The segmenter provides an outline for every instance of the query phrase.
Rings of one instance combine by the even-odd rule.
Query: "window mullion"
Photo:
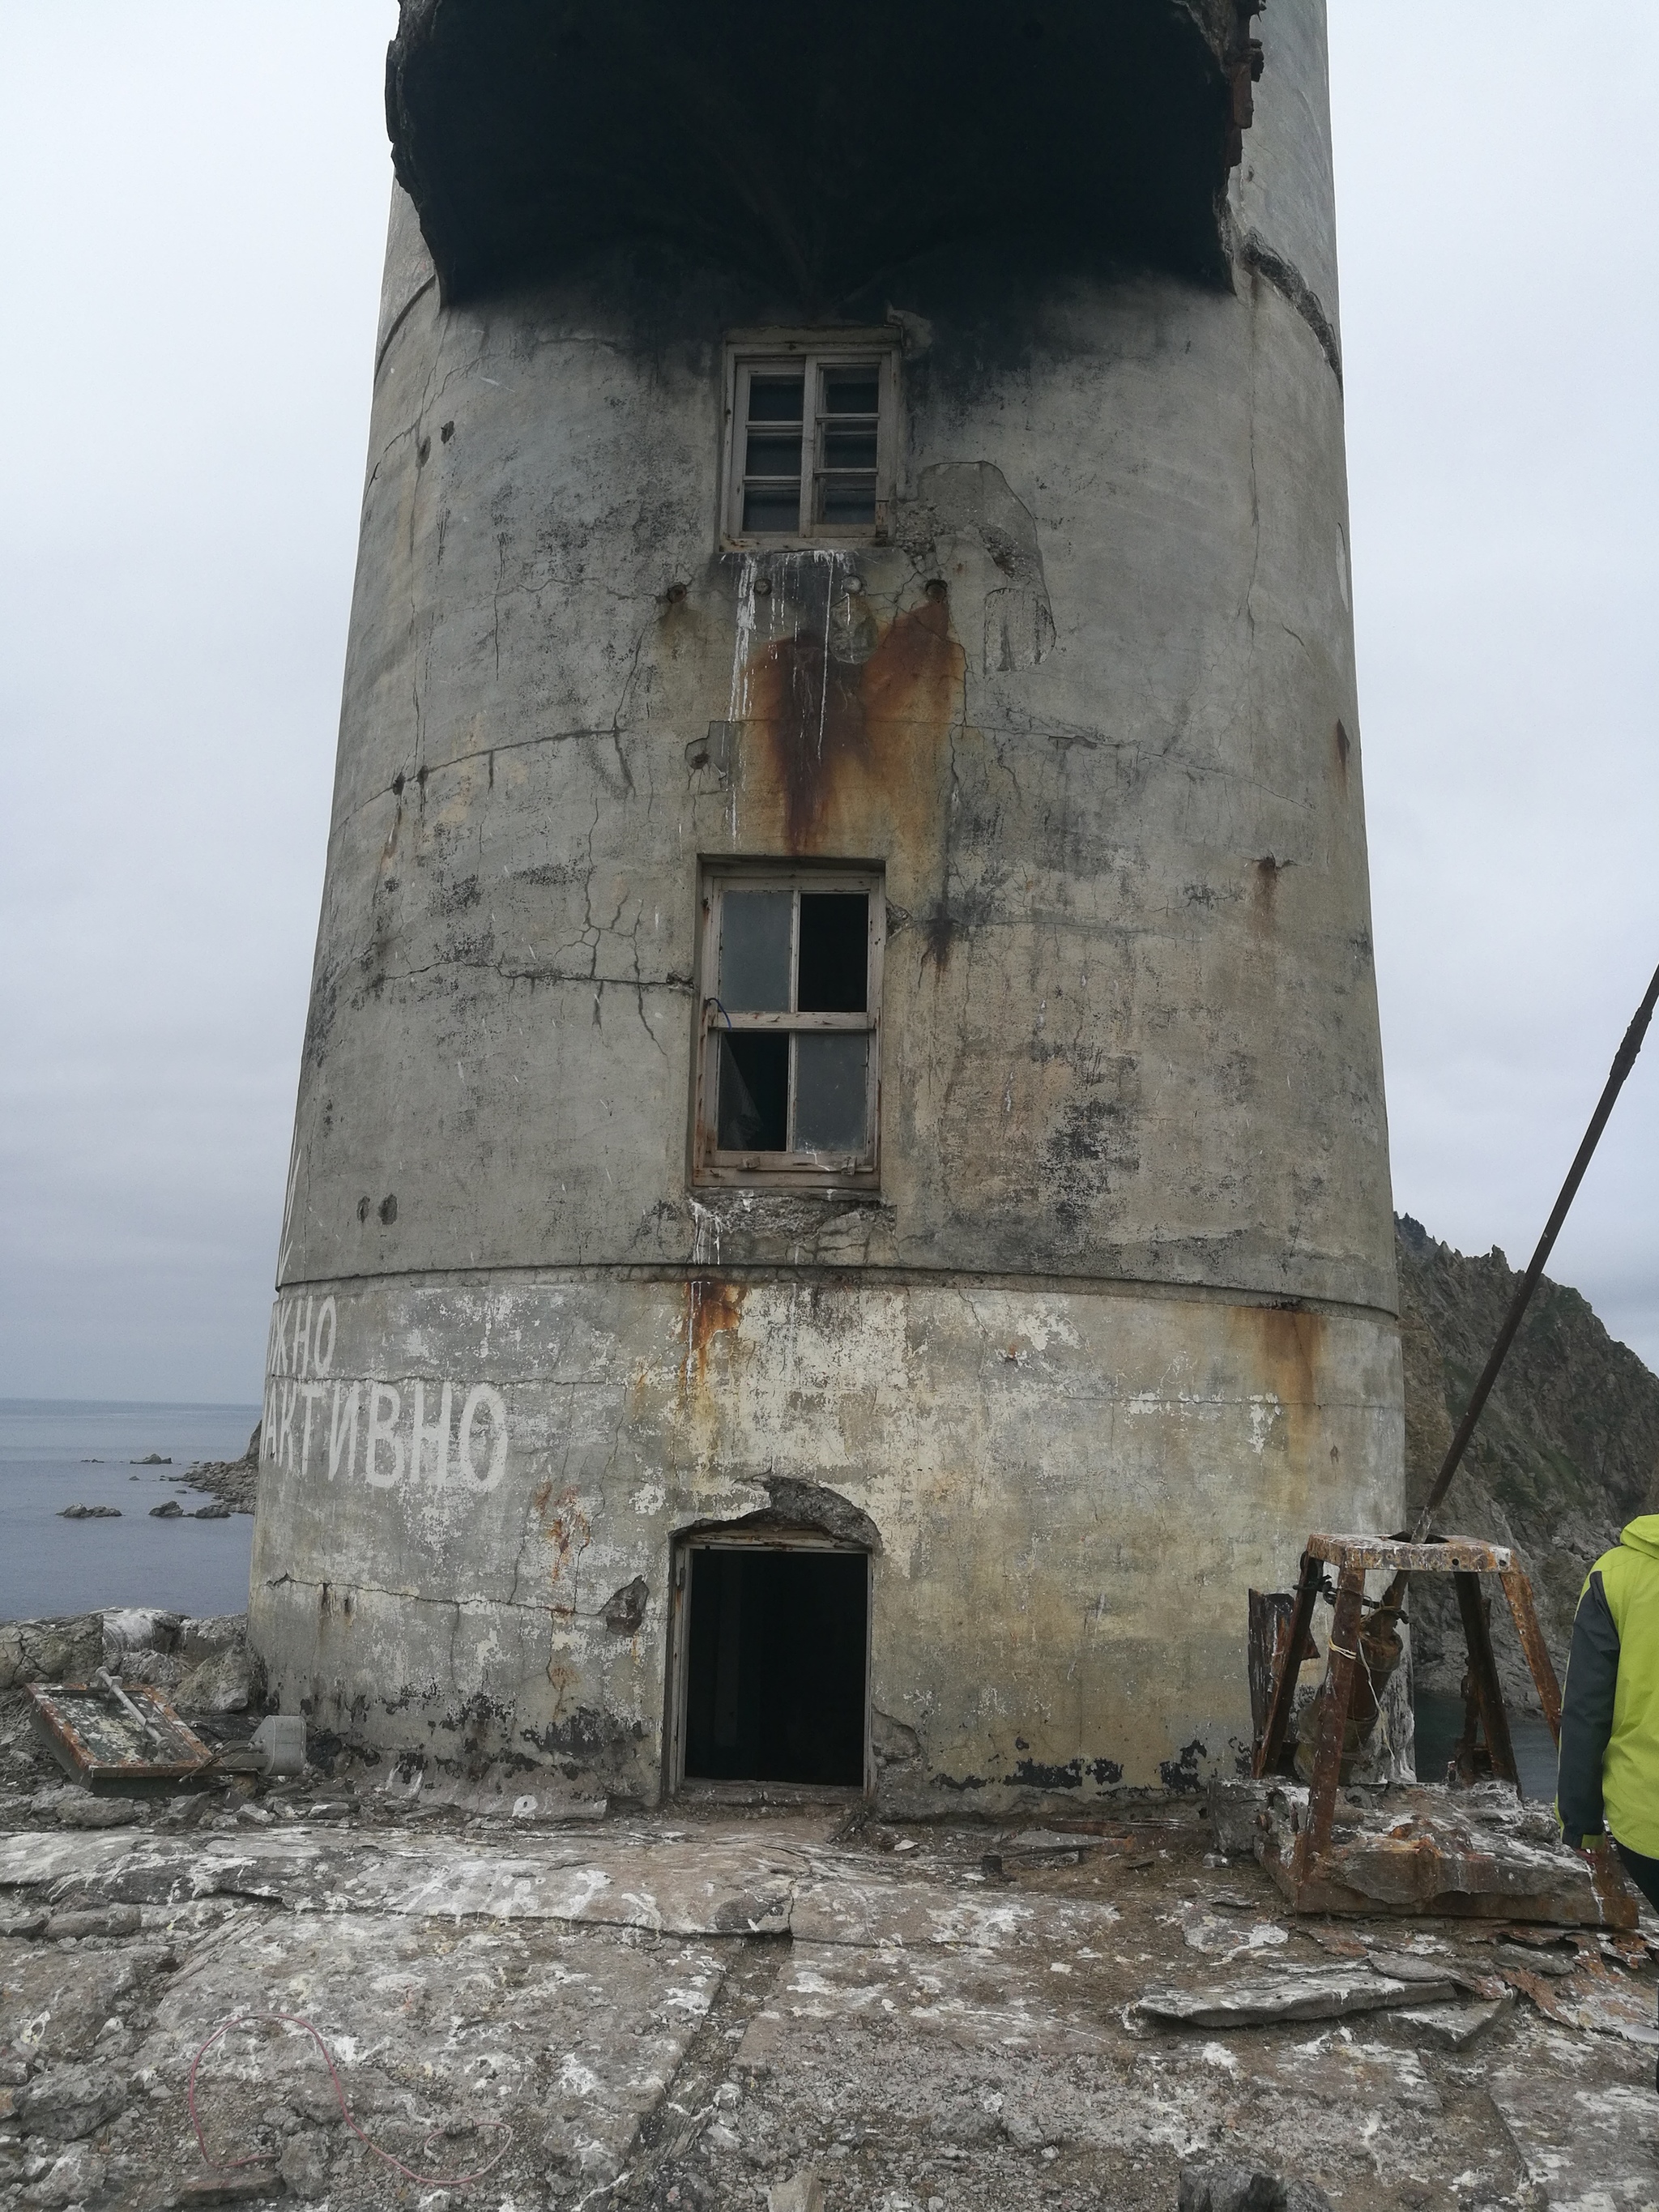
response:
[[[792,886],[790,916],[790,945],[788,1007],[791,1016],[799,1016],[799,972],[801,890],[799,882]],[[792,1155],[796,1152],[797,1095],[799,1055],[797,1033],[792,1029],[788,1034],[788,1060],[786,1151]],[[804,392],[804,423],[811,421],[811,409]],[[804,485],[803,498],[809,495]]]
[[[878,371],[878,409],[876,448],[876,509],[878,530],[881,529],[887,516],[895,475],[892,448],[896,436],[896,378],[892,355],[887,353],[879,359]]]
[[[727,496],[732,504],[732,519],[736,527],[742,529],[744,514],[744,490],[747,471],[748,418],[752,369],[750,364],[739,362],[734,374],[732,398],[731,453]]]
[[[811,353],[805,357],[802,404],[802,448],[800,535],[810,538],[814,529],[818,410],[818,356]]]
[[[697,1092],[695,1103],[694,1156],[700,1163],[718,1150],[719,1046],[716,1034],[708,1018],[708,1000],[719,977],[720,927],[722,893],[718,884],[710,884],[702,911],[704,935],[704,1030],[699,1058]]]

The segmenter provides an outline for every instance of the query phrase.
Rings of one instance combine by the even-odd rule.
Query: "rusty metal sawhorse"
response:
[[[1451,1574],[1469,1655],[1472,1695],[1495,1778],[1518,1785],[1518,1777],[1480,1584],[1481,1575],[1496,1574],[1508,1601],[1553,1738],[1559,1742],[1561,1703],[1559,1689],[1534,1608],[1529,1581],[1508,1547],[1456,1536],[1419,1542],[1366,1536],[1316,1534],[1304,1553],[1293,1607],[1279,1646],[1267,1714],[1252,1764],[1258,1779],[1276,1771],[1285,1748],[1301,1663],[1327,1567],[1336,1569],[1337,1581],[1324,1695],[1320,1698],[1307,1820],[1298,1838],[1292,1878],[1298,1887],[1309,1881],[1331,1844],[1346,1730],[1360,1668],[1365,1575],[1377,1570],[1397,1575]]]

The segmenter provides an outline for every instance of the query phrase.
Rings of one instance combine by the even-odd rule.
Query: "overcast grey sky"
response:
[[[388,168],[380,97],[392,0],[1,0],[0,202],[6,210],[8,332],[0,366],[8,458],[0,589],[0,1395],[254,1400],[258,1384],[320,878],[362,470]],[[1654,580],[1659,540],[1655,355],[1659,245],[1649,212],[1650,88],[1659,70],[1659,13],[1636,0],[1514,1],[1331,0],[1361,698],[1396,1202],[1462,1249],[1529,1253],[1631,1012],[1659,955]],[[1659,1036],[1632,1080],[1552,1268],[1659,1367]]]

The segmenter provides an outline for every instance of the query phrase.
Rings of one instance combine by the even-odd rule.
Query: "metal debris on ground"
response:
[[[89,1684],[27,1685],[25,1691],[36,1730],[64,1770],[87,1789],[184,1781],[206,1772],[216,1754],[185,1723],[165,1696],[150,1684],[120,1684],[100,1668]]]
[[[1352,1915],[1394,1912],[1633,1929],[1638,1918],[1636,1900],[1620,1880],[1562,1844],[1553,1815],[1498,1784],[1458,1792],[1422,1784],[1345,1793],[1333,1810],[1324,1846],[1316,1856],[1308,1845],[1310,1790],[1288,1784],[1222,1785],[1218,1794],[1231,1796],[1230,1831],[1243,1826],[1243,1796],[1254,1790],[1255,1855],[1297,1912]]]
[[[1453,1577],[1468,1652],[1465,1729],[1455,1756],[1459,1780],[1471,1784],[1486,1777],[1520,1788],[1480,1577],[1496,1575],[1515,1620],[1552,1735],[1559,1738],[1560,1695],[1534,1609],[1529,1582],[1509,1548],[1462,1536],[1429,1540],[1314,1534],[1305,1547],[1295,1593],[1252,1594],[1250,1652],[1257,1730],[1251,1771],[1260,1779],[1293,1771],[1309,1784],[1305,1803],[1262,1856],[1297,1911],[1417,1910],[1489,1912],[1490,1899],[1542,1873],[1546,1894],[1530,1913],[1504,1903],[1497,1908],[1540,1919],[1587,1917],[1556,1910],[1555,1883],[1544,1869],[1494,1865],[1479,1849],[1466,1865],[1462,1831],[1443,1823],[1362,1855],[1364,1865],[1334,1846],[1340,1791],[1356,1778],[1404,1649],[1400,1630],[1411,1577],[1425,1573]],[[1301,1720],[1299,1744],[1291,1733],[1302,1668],[1313,1649],[1310,1630],[1322,1595],[1333,1607],[1324,1677]],[[1614,1926],[1634,1926],[1634,1904],[1616,1875],[1606,1875],[1594,1885],[1595,1917]],[[1379,1597],[1367,1597],[1366,1576],[1381,1571],[1392,1577]]]

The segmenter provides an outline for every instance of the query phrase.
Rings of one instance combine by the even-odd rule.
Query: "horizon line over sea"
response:
[[[0,1395],[0,1413],[10,1411],[52,1411],[72,1408],[158,1411],[227,1412],[242,1410],[242,1401],[232,1401],[78,1397],[75,1396],[28,1396]],[[261,1408],[256,1404],[250,1409],[258,1416]]]

